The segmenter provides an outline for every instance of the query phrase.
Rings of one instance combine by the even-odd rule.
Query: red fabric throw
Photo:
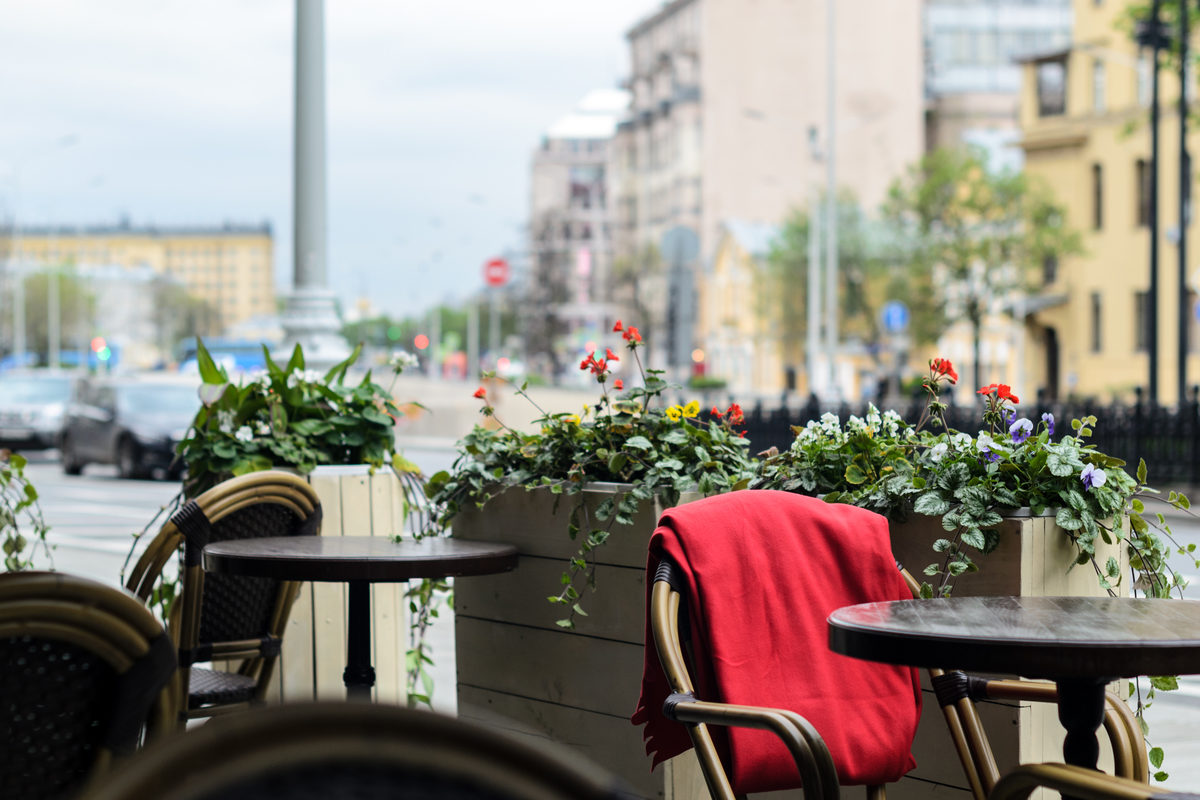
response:
[[[696,664],[694,678],[698,699],[794,710],[810,720],[828,744],[843,785],[878,784],[897,780],[916,765],[910,750],[921,710],[917,670],[862,661],[833,653],[828,647],[827,616],[835,609],[856,603],[911,598],[892,556],[886,518],[869,511],[780,491],[750,490],[717,495],[664,512],[650,541],[647,571],[647,607],[654,574],[662,555],[669,554],[682,571],[686,586]],[[796,787],[801,781],[791,756],[776,736],[766,731],[710,726],[737,793]],[[692,747],[685,726],[662,717],[662,703],[671,691],[656,654],[647,614],[645,657],[641,696],[632,723],[645,725],[644,738],[655,765]]]

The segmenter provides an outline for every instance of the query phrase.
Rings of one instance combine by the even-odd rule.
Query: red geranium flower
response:
[[[738,425],[744,423],[744,418],[743,411],[739,404],[734,403],[729,406],[726,412],[730,424]]]
[[[623,337],[626,341],[633,342],[641,342],[642,338],[636,326],[632,326],[624,331]]]
[[[623,329],[622,322],[619,318],[615,323],[613,328],[613,332],[621,332]]]
[[[611,361],[619,361],[619,357],[612,352],[611,348],[606,348],[606,360]]]
[[[481,386],[474,392],[473,397],[480,399],[484,399],[486,395],[486,391],[484,387]]]
[[[930,363],[931,372],[936,377],[947,377],[951,383],[956,383],[959,378],[950,360],[942,358],[935,358]]]
[[[618,390],[623,390],[623,380],[618,379],[614,381],[614,389]]]

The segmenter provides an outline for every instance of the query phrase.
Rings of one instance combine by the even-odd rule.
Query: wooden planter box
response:
[[[1052,515],[1031,516],[1026,508],[1004,520],[1000,545],[991,554],[977,558],[980,570],[954,579],[954,596],[1014,595],[1027,596],[1097,596],[1105,594],[1090,564],[1071,568],[1077,552]],[[1021,762],[1063,761],[1061,745],[1064,732],[1052,705],[982,702],[978,707],[994,749],[1001,774]],[[918,767],[897,785],[888,788],[889,800],[903,800],[910,797],[971,798],[934,693],[923,675],[924,702],[914,750]],[[907,522],[890,524],[894,556],[920,581],[925,566],[938,560],[931,546],[936,539],[948,537],[939,518],[914,516]],[[1128,560],[1123,546],[1098,543],[1098,559],[1102,565],[1110,555],[1116,557],[1126,575]],[[1101,769],[1112,772],[1111,756],[1101,734]],[[1128,578],[1120,590],[1128,595]]]
[[[347,695],[342,676],[346,661],[347,586],[341,583],[305,583],[291,612],[283,640],[281,657],[272,688],[272,699],[281,701],[344,700]],[[384,469],[371,474],[368,465],[320,466],[306,477],[321,500],[323,512],[321,536],[361,535],[393,536],[402,530],[404,518],[403,493],[397,477]],[[405,658],[407,643],[405,584],[375,584],[370,587],[372,611],[372,661],[377,675],[372,697],[376,702],[405,703]]]
[[[583,605],[589,616],[577,618],[575,632],[557,627],[561,609],[545,600],[559,589],[559,577],[576,544],[566,535],[567,517],[577,498],[561,496],[557,515],[550,491],[513,489],[492,500],[483,511],[472,508],[456,517],[452,533],[463,538],[512,542],[522,552],[517,570],[501,575],[476,577],[456,583],[456,626],[459,716],[537,738],[548,738],[575,748],[590,760],[617,773],[644,797],[671,800],[707,800],[708,794],[691,750],[652,773],[639,728],[628,721],[639,696],[644,644],[646,547],[662,509],[646,504],[631,526],[619,526],[597,555],[597,591],[584,593]],[[1025,516],[1006,519],[1001,546],[980,561],[980,572],[959,578],[954,594],[1088,595],[1101,593],[1095,574],[1087,566],[1068,571],[1075,553],[1051,517]],[[1002,770],[1020,760],[1061,760],[1061,731],[1054,709],[988,702],[980,708]],[[926,687],[923,713],[914,750],[919,767],[889,791],[889,797],[970,797],[933,692]],[[920,517],[891,527],[895,556],[919,578],[926,564],[934,562],[933,541],[944,536],[939,519]],[[588,503],[596,505],[606,496],[598,490]],[[774,793],[755,797],[786,797],[795,793]]]
[[[588,759],[618,774],[645,798],[671,798],[672,765],[651,772],[640,728],[630,722],[640,691],[645,630],[645,573],[648,542],[663,508],[645,501],[630,526],[615,526],[609,539],[596,553],[596,592],[583,591],[581,602],[588,616],[577,618],[574,632],[555,625],[563,610],[545,599],[559,591],[560,577],[577,544],[567,536],[567,519],[579,497],[515,488],[489,501],[485,510],[465,509],[453,522],[453,535],[468,539],[506,541],[518,546],[521,556],[516,571],[467,579],[455,583],[455,607],[459,716],[537,738],[549,738],[577,749]],[[599,504],[613,488],[585,492],[590,508]]]

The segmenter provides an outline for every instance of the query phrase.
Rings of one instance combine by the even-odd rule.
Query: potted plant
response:
[[[14,572],[29,569],[34,566],[34,557],[40,547],[49,559],[51,549],[45,540],[49,529],[44,520],[38,500],[38,493],[24,471],[27,461],[21,454],[0,447],[0,538],[2,542],[4,558],[4,571]]]
[[[515,431],[497,418],[487,388],[475,392],[490,427],[478,426],[458,443],[460,454],[451,470],[431,476],[428,492],[455,536],[513,542],[523,555],[515,572],[471,579],[455,589],[459,715],[494,722],[492,711],[541,736],[567,742],[650,796],[663,792],[663,775],[651,775],[639,732],[627,720],[640,683],[644,634],[644,578],[648,540],[663,508],[694,497],[747,486],[753,464],[738,428],[743,414],[736,405],[702,413],[698,402],[670,404],[661,371],[645,368],[641,361],[642,338],[637,328],[617,322],[613,329],[625,344],[624,357],[610,349],[587,354],[578,367],[596,380],[601,396],[578,413],[542,413],[534,432]],[[629,388],[613,372],[623,357],[634,366]],[[523,384],[516,392],[532,402]]]
[[[1022,594],[1055,595],[1137,591],[1162,598],[1181,588],[1181,578],[1167,562],[1171,550],[1188,553],[1173,542],[1163,516],[1145,513],[1147,497],[1187,510],[1188,498],[1171,490],[1165,498],[1147,484],[1145,462],[1130,476],[1123,461],[1098,451],[1088,440],[1098,420],[1093,416],[1073,421],[1065,432],[1048,412],[1035,421],[1021,416],[1011,387],[999,383],[981,387],[977,393],[983,400],[982,429],[971,434],[946,427],[941,390],[958,377],[949,360],[932,359],[923,384],[929,400],[918,425],[906,424],[897,414],[870,408],[865,418],[850,417],[844,425],[830,413],[798,430],[789,451],[769,455],[759,465],[752,487],[797,491],[868,508],[890,516],[893,549],[899,561],[926,578],[921,594]],[[1041,726],[1052,723],[1051,709],[1029,709],[1033,721],[1023,723],[1018,712],[993,711],[1011,731],[1025,731],[1011,747],[1013,759],[1053,760],[1055,756],[1042,752]],[[1170,688],[1173,679],[1155,679],[1144,699],[1152,699],[1155,688]],[[1138,712],[1143,708],[1143,694],[1137,694]]]
[[[406,492],[422,492],[416,468],[395,451],[394,424],[400,413],[389,389],[374,382],[369,371],[357,383],[346,380],[361,351],[361,345],[345,360],[323,373],[308,369],[298,344],[285,365],[278,364],[264,347],[266,370],[234,380],[214,362],[202,341],[197,340],[197,361],[201,378],[201,406],[177,453],[188,469],[178,501],[195,496],[228,477],[265,469],[289,469],[307,477],[320,497],[323,509],[322,536],[345,534],[395,536],[402,532],[408,507]],[[345,617],[342,586],[316,584],[304,587],[290,617],[278,685],[281,698],[343,697]],[[410,642],[403,629],[408,602],[402,586],[372,586],[374,613],[372,628],[379,667],[376,686],[378,698],[400,703],[416,691],[406,666],[410,649],[423,650],[422,641]],[[416,363],[415,356],[398,352],[389,363],[394,376]],[[416,604],[425,611],[439,600],[439,592],[427,590]],[[162,599],[169,600],[173,593],[169,584]],[[414,586],[412,592],[430,588]]]

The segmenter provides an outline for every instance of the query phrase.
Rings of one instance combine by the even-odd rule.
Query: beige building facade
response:
[[[1179,390],[1178,345],[1181,328],[1190,343],[1185,359],[1188,384],[1200,381],[1200,360],[1196,356],[1196,293],[1200,280],[1200,227],[1193,221],[1188,225],[1189,257],[1183,268],[1184,292],[1179,292],[1180,266],[1175,243],[1179,217],[1179,82],[1171,70],[1160,71],[1158,292],[1156,330],[1149,330],[1150,234],[1148,223],[1151,144],[1148,110],[1151,77],[1147,60],[1127,34],[1114,26],[1125,4],[1075,0],[1075,40],[1070,48],[1026,61],[1020,110],[1027,172],[1048,181],[1066,206],[1069,224],[1084,233],[1084,254],[1042,266],[1037,288],[1028,301],[1024,370],[1031,382],[1052,397],[1076,396],[1127,400],[1149,383],[1149,336],[1157,336],[1158,402],[1174,404]],[[1200,152],[1200,133],[1189,132],[1189,151]]]
[[[629,29],[631,106],[614,137],[611,172],[614,258],[637,265],[645,274],[641,300],[657,317],[643,323],[655,330],[692,322],[687,334],[700,344],[708,333],[700,328],[693,286],[679,286],[661,248],[665,235],[674,228],[690,228],[699,241],[689,265],[688,283],[706,281],[727,220],[780,226],[792,210],[806,206],[826,184],[829,144],[826,0],[673,0]],[[837,187],[852,190],[864,207],[872,210],[882,201],[891,182],[924,148],[921,3],[839,0],[835,5],[835,162]],[[672,347],[676,354],[692,348]]]
[[[147,268],[176,280],[194,296],[206,302],[215,311],[218,328],[225,329],[254,317],[275,314],[275,290],[273,272],[273,239],[270,225],[227,225],[208,227],[172,227],[134,226],[124,223],[112,226],[82,227],[25,227],[16,232],[0,230],[0,263],[16,265],[27,271],[52,266]]]

